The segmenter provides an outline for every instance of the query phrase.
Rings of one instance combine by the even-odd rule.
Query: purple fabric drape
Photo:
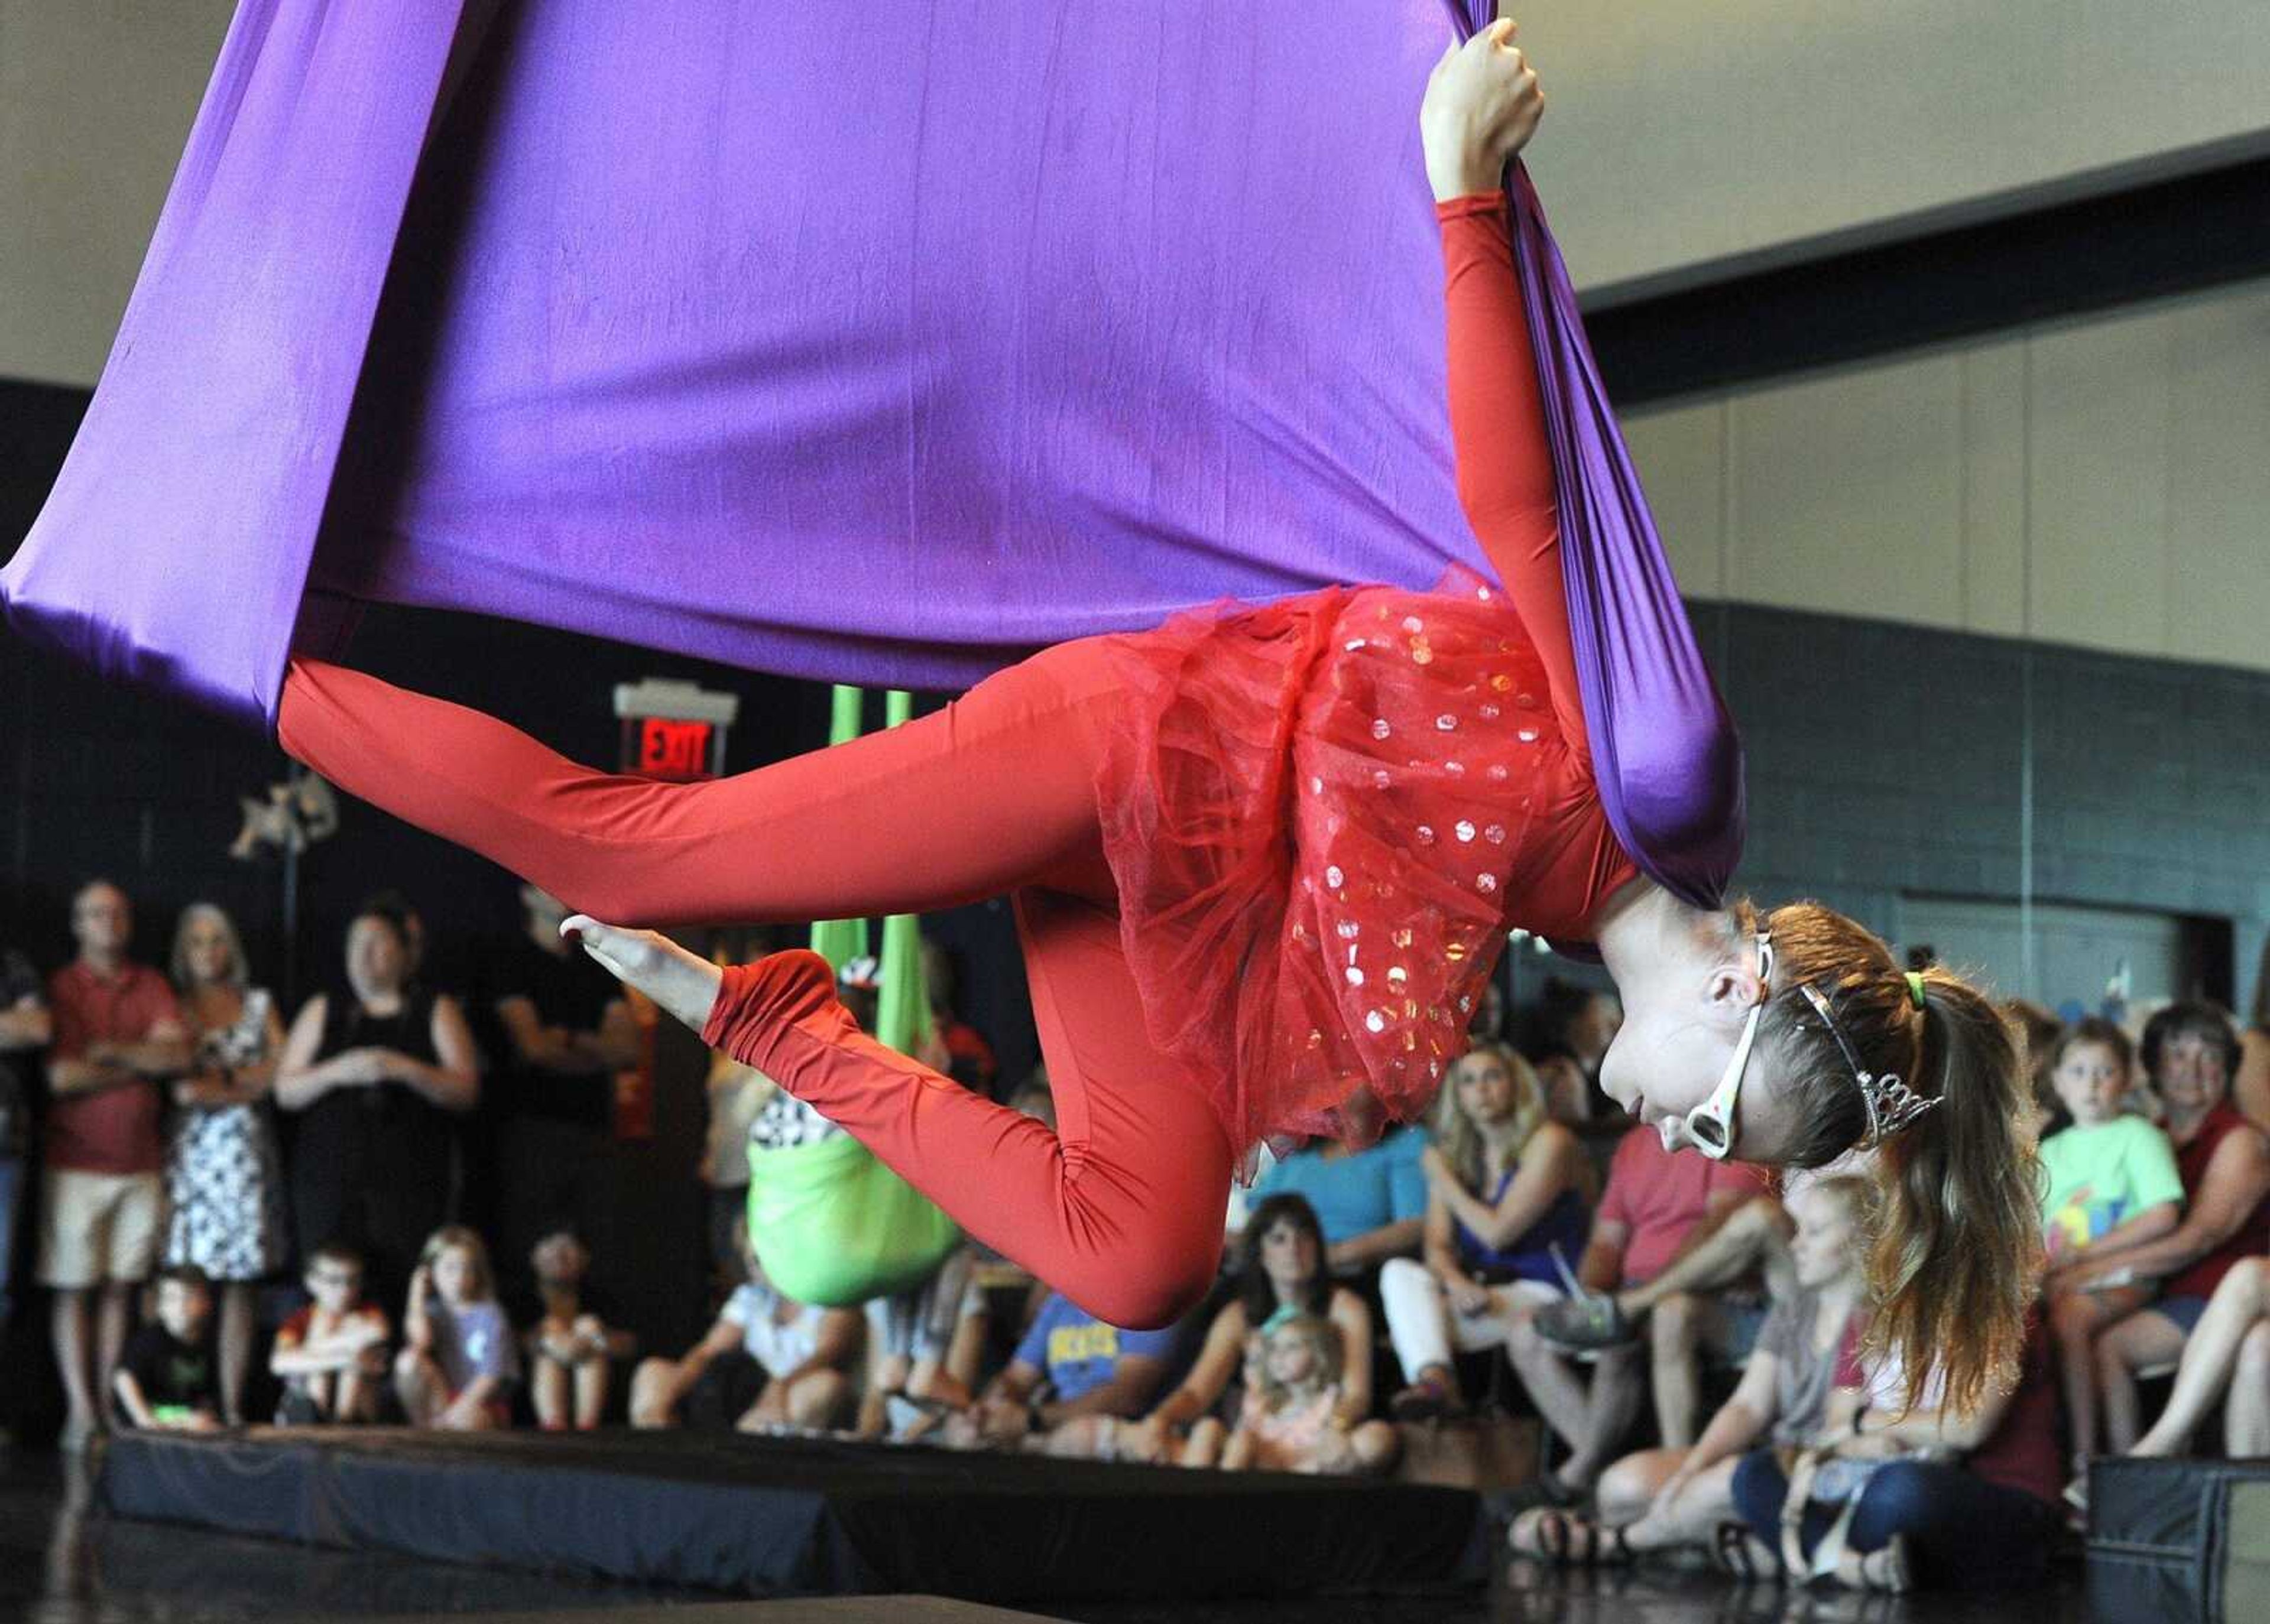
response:
[[[1414,110],[1463,0],[1391,0],[1307,24],[1276,9],[1139,0],[1087,11],[1021,0],[919,0],[855,27],[843,9],[721,0],[530,0],[499,10],[436,0],[368,6],[243,0],[87,419],[44,513],[0,581],[11,624],[118,675],[269,722],[291,649],[329,649],[358,602],[481,611],[796,675],[880,686],[955,686],[1049,641],[1145,625],[1222,596],[1263,600],[1340,581],[1431,586],[1452,562],[1483,565],[1455,500],[1443,387],[1440,256],[1420,159]],[[1571,607],[1608,815],[1646,868],[1694,900],[1714,900],[1740,848],[1740,753],[1698,654],[1584,341],[1574,299],[1524,178],[1516,177],[1518,242],[1556,437]]]

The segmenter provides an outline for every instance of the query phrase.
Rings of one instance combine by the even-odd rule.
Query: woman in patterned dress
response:
[[[284,1264],[280,1160],[266,1102],[283,1043],[284,1031],[269,990],[250,986],[241,939],[225,910],[202,901],[184,908],[176,928],[170,968],[185,1012],[197,1034],[196,1070],[173,1086],[177,1114],[168,1155],[167,1264],[195,1264],[211,1279],[219,1301],[219,1354],[224,1417],[237,1425],[253,1337],[255,1283]]]

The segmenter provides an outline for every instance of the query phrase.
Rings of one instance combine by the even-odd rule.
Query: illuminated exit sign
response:
[[[705,690],[692,683],[649,679],[635,684],[618,685],[613,693],[614,709],[622,724],[619,764],[621,770],[662,780],[689,781],[721,776],[724,772],[727,734],[738,714],[738,695]]]

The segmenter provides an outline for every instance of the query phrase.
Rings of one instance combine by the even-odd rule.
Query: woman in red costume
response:
[[[1642,874],[1604,817],[1593,781],[1565,604],[1552,469],[1499,185],[1543,111],[1535,78],[1503,21],[1447,54],[1431,78],[1421,123],[1445,252],[1451,413],[1463,505],[1499,580],[1423,593],[1370,586],[1182,616],[1150,634],[1082,640],[1042,651],[913,724],[719,782],[671,786],[585,770],[493,719],[313,660],[293,663],[280,710],[285,748],[335,783],[494,860],[582,910],[568,926],[610,970],[852,1132],[974,1234],[1117,1324],[1156,1326],[1190,1309],[1215,1278],[1227,1185],[1250,1148],[1267,1135],[1331,1128],[1351,1101],[1415,1116],[1463,1045],[1467,1012],[1510,926],[1598,945],[1628,1012],[1600,1073],[1607,1091],[1675,1144],[1772,1165],[1820,1166],[1861,1143],[1881,1144],[1875,1331],[1919,1384],[1936,1365],[1959,1403],[2014,1368],[2037,1245],[2021,1073],[2009,1032],[1985,998],[1944,971],[1903,976],[1876,937],[1821,907],[1696,908]],[[974,1094],[863,1035],[842,1011],[823,961],[797,952],[722,972],[644,926],[923,912],[1006,893],[1013,899],[1059,1117],[1055,1131]]]

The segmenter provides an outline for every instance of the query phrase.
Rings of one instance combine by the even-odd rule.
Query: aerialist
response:
[[[1883,1198],[1871,1271],[1875,1331],[1918,1386],[1936,1368],[1957,1406],[2014,1370],[2037,1246],[2024,1080],[2010,1033],[1987,998],[1944,969],[1904,975],[1877,937],[1827,908],[1674,896],[1622,847],[1603,811],[1577,675],[1547,427],[1501,184],[1543,113],[1535,75],[1501,21],[1437,63],[1420,116],[1446,263],[1450,403],[1462,503],[1498,581],[1456,580],[1431,593],[1370,585],[1182,615],[1151,632],[1063,642],[979,684],[943,711],[889,731],[712,783],[663,785],[583,769],[493,719],[313,659],[293,662],[278,714],[284,747],[330,781],[421,827],[478,850],[582,911],[567,927],[613,973],[857,1136],[965,1227],[1110,1322],[1157,1326],[1192,1306],[1215,1277],[1227,1184],[1257,1138],[1323,1128],[1358,1089],[1407,1118],[1433,1094],[1510,926],[1597,946],[1628,1013],[1600,1073],[1606,1090],[1675,1145],[1765,1164],[1812,1168],[1874,1144]],[[869,1041],[843,1013],[824,961],[797,951],[723,972],[646,927],[918,912],[1006,893],[1013,899],[1059,1118],[1054,1132]]]

